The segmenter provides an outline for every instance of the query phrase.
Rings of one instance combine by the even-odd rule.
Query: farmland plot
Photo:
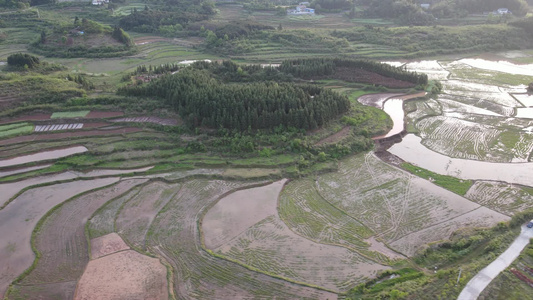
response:
[[[62,149],[50,150],[40,152],[16,157],[2,160],[0,160],[0,167],[5,167],[18,165],[28,163],[49,160],[56,159],[88,151],[86,147],[80,146],[71,147]]]
[[[517,107],[521,104],[515,100],[510,94],[506,92],[502,92],[498,86],[489,85],[477,83],[473,83],[460,80],[448,80],[442,82],[443,87],[443,91],[447,94],[458,96],[469,97],[474,98],[481,99],[492,102],[498,105],[509,107]]]
[[[516,213],[527,209],[533,207],[533,196],[518,186],[502,182],[482,181],[476,181],[474,185],[470,188],[465,197],[475,202],[499,212],[508,215],[512,215]]]
[[[294,284],[253,271],[232,262],[212,256],[200,248],[198,221],[200,214],[217,201],[223,195],[233,190],[251,185],[251,183],[241,183],[216,180],[194,180],[184,183],[180,191],[160,212],[156,217],[150,228],[152,234],[147,237],[147,248],[158,256],[163,258],[171,265],[174,270],[173,286],[177,298],[202,299],[210,298],[215,299],[277,298],[282,299],[335,299],[337,295],[312,288]]]
[[[87,225],[90,238],[95,238],[115,232],[115,222],[116,216],[122,206],[127,200],[131,199],[140,192],[141,188],[140,187],[136,187],[124,195],[110,201],[104,205],[99,209],[94,214],[88,221]]]
[[[465,225],[464,220],[457,217],[479,208],[479,205],[451,192],[434,185],[427,181],[392,167],[379,160],[372,154],[367,154],[349,158],[342,162],[339,172],[320,176],[317,183],[317,190],[328,201],[371,229],[386,242],[395,249],[409,256],[413,255],[419,247],[431,242],[447,238],[451,232],[447,231],[434,232],[420,237],[416,243],[404,248],[402,237],[424,230],[429,226],[444,222],[450,223],[450,227],[460,228]],[[502,220],[508,219],[508,217],[489,210],[477,210],[490,216],[495,215],[496,217],[487,219],[487,223],[492,224]]]
[[[424,61],[412,62],[405,64],[405,68],[410,71],[422,72],[428,75],[428,79],[433,80],[447,80],[450,72],[443,68],[438,61],[432,60],[434,61]]]
[[[39,285],[63,281],[76,281],[82,274],[89,259],[89,252],[85,230],[85,221],[101,206],[108,201],[126,192],[136,185],[140,184],[146,180],[137,179],[135,180],[124,180],[110,187],[78,197],[62,205],[45,218],[40,229],[35,236],[35,248],[40,252],[41,256],[36,266],[20,283],[17,287],[22,293],[31,294],[34,299],[42,296],[34,293],[35,285]]]
[[[154,182],[142,187],[141,191],[123,205],[116,218],[115,223],[115,230],[130,243],[134,248],[145,249],[145,237],[152,222],[156,215],[180,189],[181,185],[177,184],[170,185],[159,182]]]
[[[6,288],[15,278],[31,265],[34,258],[34,254],[30,246],[30,238],[37,222],[53,207],[78,194],[86,191],[115,183],[120,178],[107,178],[103,179],[85,180],[81,185],[80,182],[72,182],[31,189],[23,193],[7,206],[0,211],[0,235],[2,238],[2,243],[8,246],[0,248],[0,274],[4,274],[0,279],[0,294],[4,294]]]
[[[111,233],[112,237],[105,236],[100,238],[94,245],[98,248],[107,250],[106,255],[94,258],[88,264],[78,283],[74,299],[79,300],[118,299],[130,300],[153,299],[159,299],[164,300],[168,299],[167,270],[158,259],[149,257],[138,253],[125,247],[114,247],[118,244],[125,245],[118,235]],[[92,252],[101,252],[96,249],[92,249]]]
[[[480,160],[489,160],[497,162],[506,162],[510,161],[506,153],[500,153],[505,157],[498,157],[498,153],[489,153],[493,155],[486,155],[491,151],[490,146],[495,143],[501,131],[493,127],[449,117],[438,116],[423,119],[415,125],[420,132],[420,136],[423,140],[423,144],[434,151],[439,152],[451,157]]]
[[[283,180],[266,186],[239,191],[221,199],[205,216],[203,223],[203,229],[206,239],[206,246],[215,252],[267,273],[323,287],[337,291],[344,291],[369,277],[373,277],[377,272],[388,268],[366,259],[357,252],[341,247],[316,243],[292,232],[279,217],[276,210],[278,194],[283,186]],[[364,232],[366,228],[359,228],[359,232]],[[360,242],[358,247],[363,247],[364,243]]]
[[[324,244],[339,245],[355,251],[365,256],[370,257],[380,262],[387,262],[386,254],[369,251],[369,245],[363,241],[375,234],[368,228],[336,207],[324,200],[317,191],[314,182],[310,179],[303,179],[289,183],[281,193],[279,201],[279,214],[281,218],[292,231],[306,238],[316,242]]]

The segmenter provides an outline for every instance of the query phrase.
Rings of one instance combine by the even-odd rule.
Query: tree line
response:
[[[312,58],[308,59],[284,60],[280,66],[280,71],[289,74],[302,78],[311,78],[317,76],[331,75],[335,73],[336,68],[340,67],[352,69],[355,73],[359,69],[363,69],[384,76],[417,84],[426,85],[428,82],[428,78],[426,74],[421,74],[414,72],[410,72],[405,70],[400,67],[395,67],[391,65],[368,60],[363,60],[336,58]]]
[[[303,86],[292,83],[262,82],[224,84],[209,71],[192,68],[187,68],[174,75],[165,75],[158,79],[146,84],[118,89],[118,94],[146,97],[158,97],[167,105],[173,108],[191,127],[202,126],[213,128],[222,128],[235,129],[243,131],[250,129],[271,129],[281,126],[310,130],[320,127],[341,114],[348,111],[351,105],[347,98],[332,91],[315,86],[307,85]]]

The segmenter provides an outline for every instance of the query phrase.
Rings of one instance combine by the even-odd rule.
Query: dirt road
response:
[[[529,243],[530,238],[533,238],[533,228],[528,228],[524,225],[521,230],[520,234],[505,252],[501,254],[498,258],[482,270],[470,280],[462,291],[457,300],[476,300],[480,294],[497,275],[504,270],[518,257],[521,252]]]

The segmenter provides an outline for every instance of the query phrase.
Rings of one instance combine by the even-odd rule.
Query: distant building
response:
[[[92,5],[102,5],[106,3],[109,3],[109,0],[92,0]]]
[[[310,4],[310,2],[300,2],[299,5],[302,6],[309,6]]]
[[[287,10],[287,14],[292,15],[313,15],[315,14],[315,10],[311,8],[308,8],[304,5],[299,5],[295,8],[297,9],[291,9]],[[301,2],[304,3],[306,2]]]
[[[421,8],[427,10],[430,8],[430,4],[426,3],[422,3],[424,4],[420,4]]]
[[[506,8],[499,8],[496,12],[496,13],[501,15],[508,14],[511,12]]]

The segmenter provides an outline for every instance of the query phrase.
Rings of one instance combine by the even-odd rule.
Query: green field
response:
[[[87,111],[78,111],[58,112],[54,112],[51,116],[52,119],[71,118],[82,118],[86,116],[90,111],[86,110]]]

